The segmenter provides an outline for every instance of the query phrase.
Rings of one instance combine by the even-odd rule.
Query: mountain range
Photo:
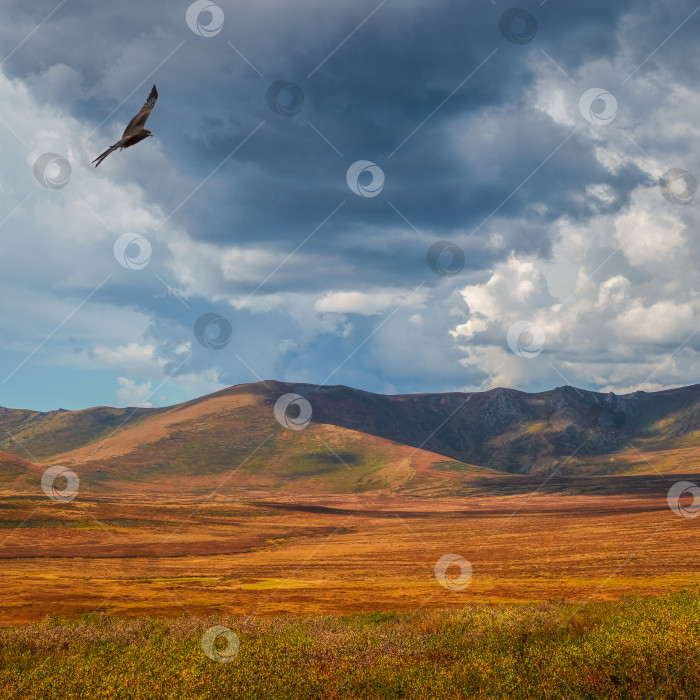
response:
[[[565,386],[534,394],[500,387],[485,392],[399,395],[381,395],[345,387],[269,381],[235,386],[176,406],[157,408],[95,408],[41,412],[0,407],[0,458],[1,488],[20,489],[36,487],[37,477],[48,465],[61,464],[79,474],[83,491],[131,493],[146,490],[186,493],[209,493],[217,484],[221,493],[291,494],[296,493],[361,493],[386,490],[417,494],[455,493],[469,481],[525,475],[590,476],[694,472],[700,435],[700,384],[656,392],[639,391],[624,395],[598,393]],[[289,393],[306,398],[312,415],[307,427],[290,431],[275,418],[275,402]]]

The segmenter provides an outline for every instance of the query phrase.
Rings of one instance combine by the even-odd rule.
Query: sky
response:
[[[170,405],[239,383],[266,380],[346,385],[380,393],[479,391],[501,386],[536,392],[567,384],[598,391],[650,391],[697,382],[700,368],[700,252],[697,186],[700,146],[697,44],[700,8],[684,0],[537,0],[514,7],[499,0],[403,0],[210,2],[4,0],[0,40],[0,406],[40,409]],[[155,83],[160,97],[146,125],[155,137],[111,155],[96,170],[90,161],[115,142]]]

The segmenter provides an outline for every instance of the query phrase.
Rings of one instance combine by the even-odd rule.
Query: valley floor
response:
[[[380,610],[412,612],[480,603],[564,600],[581,603],[614,599],[623,594],[651,595],[679,590],[698,581],[697,547],[700,518],[681,518],[671,511],[667,502],[668,485],[647,477],[603,477],[591,480],[536,480],[537,490],[523,481],[491,481],[460,496],[430,497],[371,494],[305,497],[300,495],[274,501],[269,494],[208,498],[145,495],[115,497],[82,495],[70,503],[56,502],[35,494],[6,496],[0,506],[0,555],[2,570],[0,593],[0,626],[39,621],[50,612],[70,618],[93,611],[123,615],[204,616],[212,614],[262,616],[354,613]],[[434,572],[437,561],[450,553],[469,561],[474,574],[466,586],[455,589],[440,584]],[[447,575],[460,576],[456,566]]]

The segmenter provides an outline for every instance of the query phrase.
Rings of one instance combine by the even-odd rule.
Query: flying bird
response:
[[[93,161],[96,167],[111,153],[116,150],[127,148],[150,136],[153,136],[152,132],[144,128],[146,122],[158,98],[158,94],[154,83],[147,100],[137,115],[128,124],[120,140],[105,151]]]

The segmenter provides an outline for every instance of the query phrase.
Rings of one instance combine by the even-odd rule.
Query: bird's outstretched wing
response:
[[[131,130],[144,126],[158,98],[158,95],[155,84],[154,84],[147,100],[137,115],[130,121],[125,130],[122,137],[125,137]]]
[[[120,140],[105,151],[93,161],[96,167],[111,153],[118,149],[127,148],[139,142],[148,136],[152,135],[144,126],[158,98],[158,93],[154,84],[146,102],[138,113],[128,124]]]

